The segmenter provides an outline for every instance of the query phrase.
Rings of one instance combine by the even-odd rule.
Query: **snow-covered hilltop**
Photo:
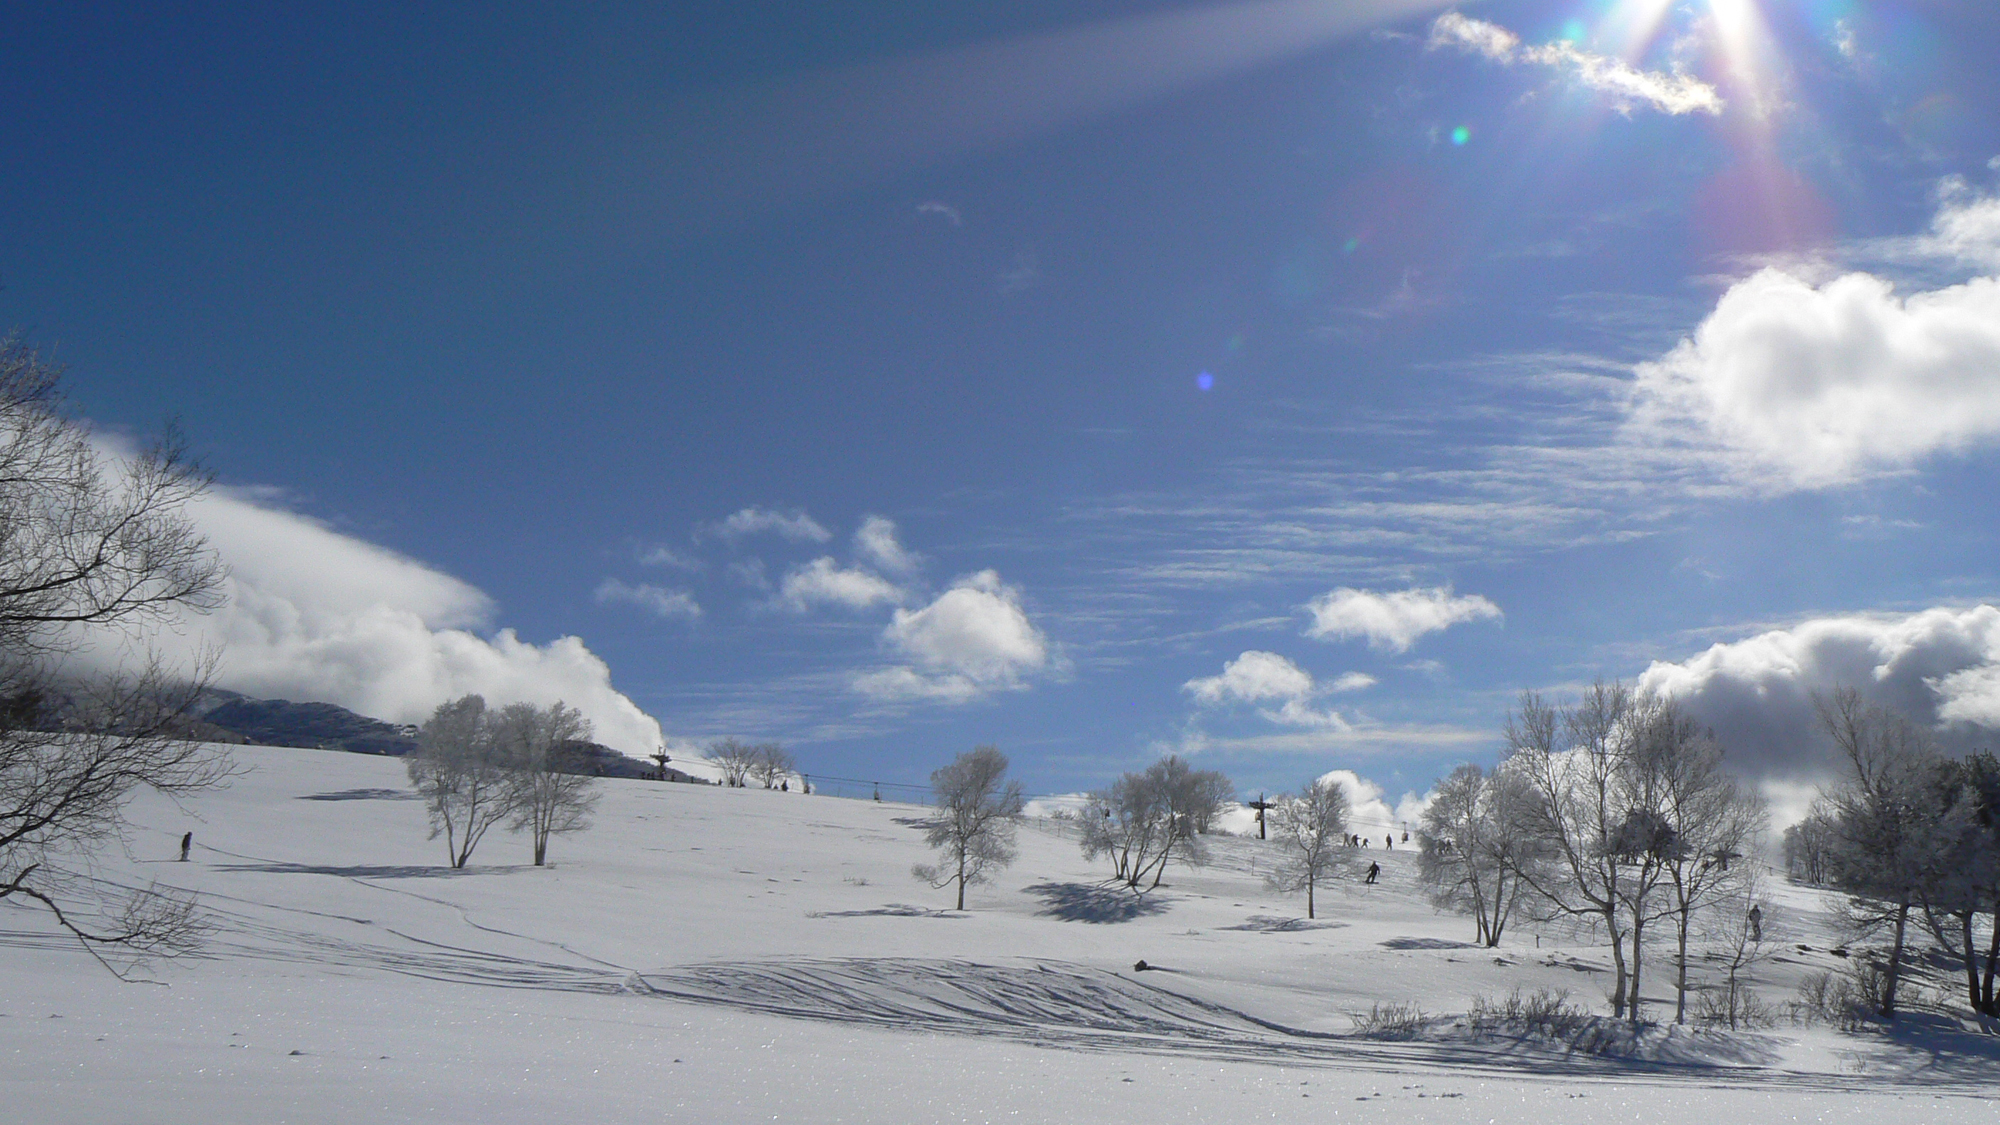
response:
[[[1263,882],[1279,853],[1256,838],[1215,837],[1209,866],[1177,869],[1145,897],[1104,885],[1106,870],[1083,859],[1070,823],[1030,819],[1018,834],[1019,858],[993,885],[972,888],[965,913],[909,873],[927,855],[919,806],[724,787],[605,781],[594,830],[557,840],[549,868],[532,868],[524,838],[493,835],[465,871],[450,871],[397,760],[316,751],[233,747],[247,774],[182,808],[144,797],[134,805],[130,856],[107,855],[95,875],[122,884],[160,883],[197,892],[215,927],[204,952],[142,973],[165,986],[120,983],[34,910],[0,906],[0,1073],[18,1120],[159,1122],[674,1120],[678,1121],[1681,1120],[1937,1122],[1990,1114],[1995,1052],[1915,1010],[1894,1037],[1783,1024],[1755,1034],[1656,1029],[1640,1038],[1545,1036],[1468,1014],[1549,989],[1601,1014],[1609,955],[1591,941],[1517,922],[1498,949],[1474,947],[1471,919],[1435,911],[1416,883],[1414,848],[1355,850],[1351,870],[1319,889],[1317,920]],[[1773,957],[1755,969],[1760,995],[1781,1009],[1808,973],[1839,969],[1825,895],[1774,881]],[[1663,972],[1647,997],[1672,1006]],[[190,862],[175,861],[186,831],[195,834]],[[1381,864],[1374,886],[1357,872]]]

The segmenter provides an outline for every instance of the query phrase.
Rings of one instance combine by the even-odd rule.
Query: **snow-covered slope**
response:
[[[1952,1120],[1989,1112],[1994,1057],[1965,1037],[1911,1043],[1790,1028],[1750,1036],[1658,1031],[1637,1049],[1647,1062],[1609,1060],[1501,1037],[1477,1041],[1444,1018],[1415,1043],[1356,1038],[1352,1013],[1398,1002],[1444,1017],[1516,988],[1562,988],[1599,1011],[1608,976],[1604,951],[1557,932],[1517,928],[1498,951],[1470,947],[1470,922],[1433,911],[1415,887],[1410,850],[1355,852],[1384,866],[1378,886],[1349,877],[1322,891],[1318,920],[1263,887],[1274,845],[1218,838],[1213,862],[1140,899],[1105,887],[1057,821],[1023,826],[1019,860],[960,913],[908,871],[923,858],[919,807],[746,789],[607,781],[594,830],[554,842],[551,868],[530,868],[524,839],[491,835],[467,872],[449,872],[395,760],[253,747],[233,751],[250,772],[185,808],[141,798],[129,857],[107,856],[98,875],[118,882],[154,881],[199,892],[217,928],[204,955],[152,968],[153,984],[120,984],[30,909],[0,906],[0,1101],[21,1121],[545,1121],[550,1119],[732,1121],[1620,1120]],[[1787,954],[1760,970],[1766,999],[1782,1003],[1801,974],[1833,966],[1817,894],[1781,886]],[[1665,962],[1657,958],[1648,994],[1672,1010]],[[195,832],[193,862],[171,862],[182,831]]]

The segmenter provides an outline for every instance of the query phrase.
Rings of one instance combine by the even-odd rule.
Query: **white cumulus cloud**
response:
[[[794,542],[827,542],[832,533],[801,510],[786,513],[758,507],[745,507],[711,527],[712,532],[730,543],[755,534],[772,533]]]
[[[1519,63],[1546,67],[1566,74],[1576,84],[1609,97],[1621,111],[1640,104],[1673,116],[1692,113],[1721,114],[1724,102],[1713,87],[1685,73],[1641,70],[1620,58],[1589,53],[1564,40],[1525,48],[1516,34],[1500,26],[1448,11],[1433,23],[1427,43],[1427,50],[1451,48],[1510,65]]]
[[[1265,704],[1258,712],[1266,720],[1286,726],[1350,730],[1349,722],[1332,709],[1319,710],[1311,704],[1315,697],[1326,692],[1355,690],[1374,684],[1373,678],[1359,673],[1348,673],[1330,686],[1319,685],[1311,674],[1280,654],[1251,649],[1228,661],[1220,675],[1190,680],[1181,688],[1203,706],[1216,707],[1238,703]]]
[[[1955,746],[1989,745],[2000,726],[2000,608],[1983,604],[1969,608],[1934,608],[1911,614],[1858,614],[1818,618],[1713,647],[1682,662],[1655,662],[1639,677],[1640,688],[1674,697],[1715,731],[1733,764],[1755,775],[1774,777],[1820,777],[1837,767],[1814,713],[1813,694],[1853,687],[1869,702],[1900,711]]]
[[[1401,837],[1406,825],[1413,834],[1430,799],[1430,794],[1406,793],[1392,806],[1381,786],[1348,769],[1336,769],[1323,774],[1316,780],[1339,782],[1349,802],[1349,828],[1352,833],[1367,837],[1371,845],[1379,847],[1384,835],[1394,835],[1396,848],[1406,846]],[[1414,847],[1417,841],[1413,835],[1406,845]]]
[[[615,578],[607,577],[598,586],[593,597],[599,605],[624,604],[636,605],[664,619],[698,619],[702,614],[701,606],[689,592],[672,590],[649,584],[629,584]]]
[[[930,700],[951,703],[967,702],[995,691],[1023,688],[1031,676],[1050,669],[1053,662],[1049,643],[1023,610],[1018,589],[1002,583],[996,571],[985,570],[961,579],[927,605],[915,610],[897,609],[882,636],[883,645],[907,663],[863,674],[853,681],[859,692],[884,700]]]
[[[1449,586],[1381,592],[1342,587],[1316,597],[1304,607],[1313,619],[1305,634],[1320,639],[1366,638],[1373,648],[1395,652],[1406,652],[1420,637],[1462,623],[1504,616],[1498,606],[1481,595],[1455,595]]]
[[[1709,442],[1750,460],[1744,471],[1783,487],[1813,489],[1848,483],[1882,471],[1903,468],[1929,455],[1966,450],[2000,436],[2000,278],[1985,277],[1942,289],[1899,296],[1888,281],[1866,273],[1851,273],[1818,285],[1769,267],[1731,287],[1699,327],[1664,358],[1638,367],[1632,421],[1639,433],[1669,440]]]
[[[891,573],[902,575],[914,573],[923,563],[922,556],[909,551],[898,541],[896,523],[884,517],[871,515],[864,518],[854,537],[856,553],[863,559]]]
[[[823,556],[787,572],[781,582],[777,597],[780,603],[796,612],[806,612],[816,605],[831,604],[853,609],[863,609],[879,604],[895,604],[904,600],[904,591],[898,586],[867,570],[840,567],[833,558]]]
[[[2000,269],[2000,197],[1977,191],[1962,177],[1952,176],[1941,182],[1938,192],[1940,206],[1931,223],[1931,250],[1989,269]]]

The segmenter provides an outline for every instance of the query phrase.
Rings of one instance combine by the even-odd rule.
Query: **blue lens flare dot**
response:
[[[1462,146],[1468,143],[1471,135],[1468,126],[1460,125],[1452,130],[1451,137],[1452,143],[1457,146]]]
[[[1197,376],[1195,381],[1198,389],[1205,392],[1212,389],[1214,382],[1214,377],[1209,371],[1202,371]]]

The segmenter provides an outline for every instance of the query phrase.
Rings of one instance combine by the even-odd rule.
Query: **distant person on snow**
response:
[[[1394,842],[1393,837],[1389,836],[1385,836],[1385,841],[1384,848],[1393,850]]]
[[[192,841],[192,832],[190,831],[185,833],[181,840],[179,862],[187,862],[189,858]]]
[[[1380,871],[1379,863],[1372,862],[1366,874],[1365,883],[1371,885],[1375,884],[1378,879]]]

